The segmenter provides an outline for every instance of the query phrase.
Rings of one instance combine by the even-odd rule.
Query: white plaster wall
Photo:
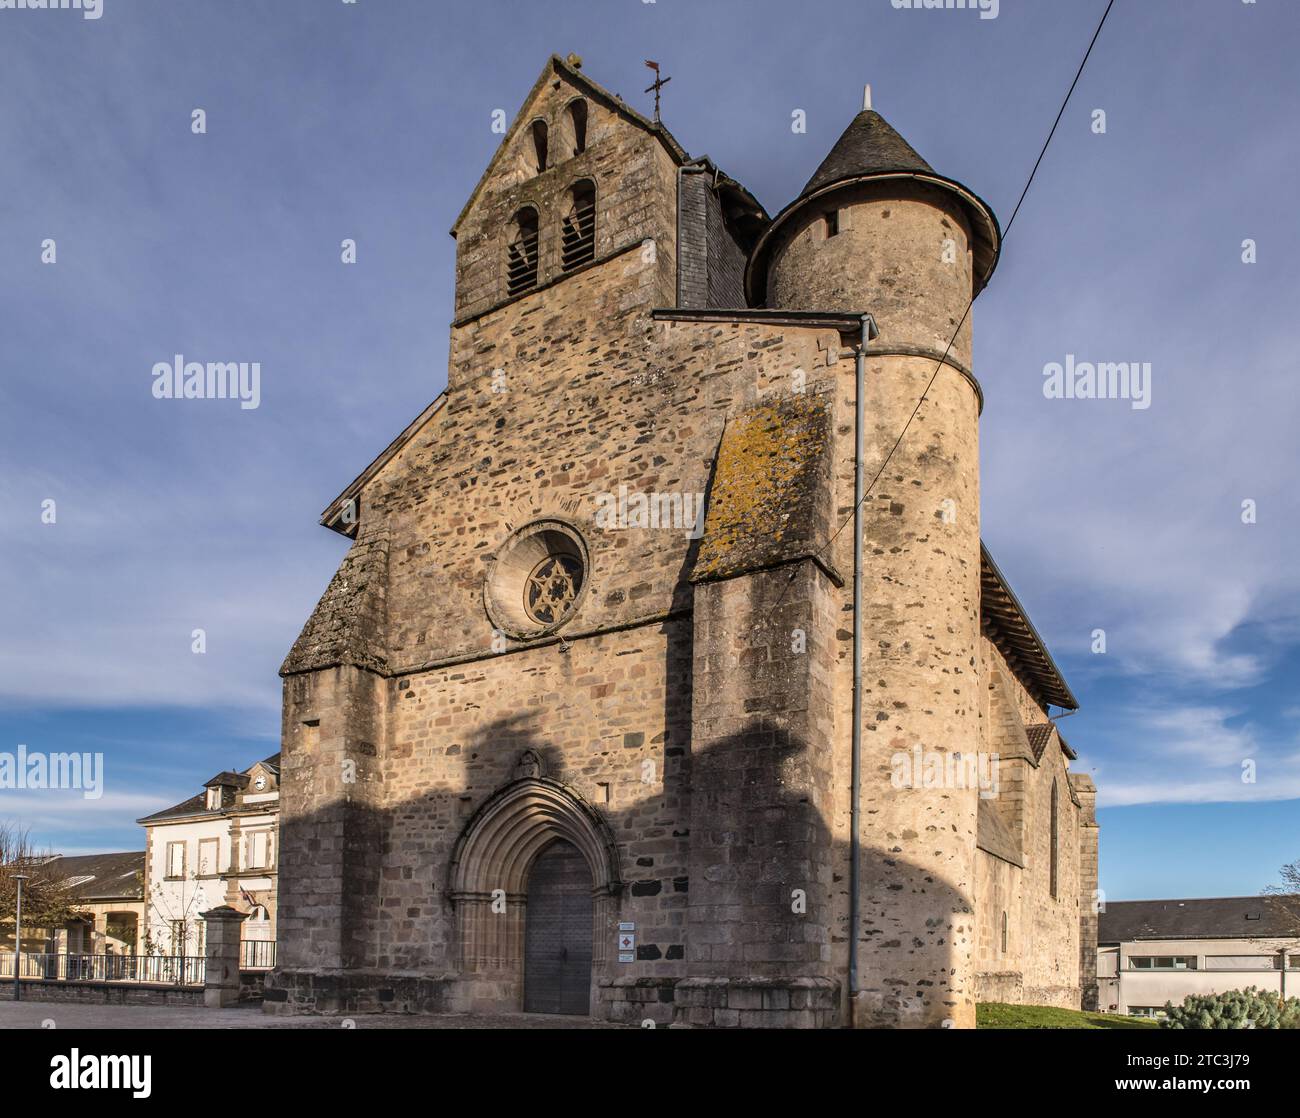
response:
[[[1206,939],[1132,942],[1122,944],[1119,950],[1103,948],[1098,951],[1099,980],[1109,972],[1115,978],[1100,983],[1100,1006],[1106,1012],[1113,1005],[1119,1007],[1113,1012],[1128,1013],[1131,1006],[1163,1006],[1167,1001],[1178,1005],[1190,994],[1213,994],[1252,986],[1272,992],[1281,992],[1283,973],[1277,969],[1206,970],[1206,958],[1212,956],[1276,954],[1284,945],[1291,953],[1291,966],[1285,974],[1287,996],[1300,996],[1300,942],[1289,940]],[[1131,956],[1172,956],[1197,956],[1197,970],[1133,970]]]

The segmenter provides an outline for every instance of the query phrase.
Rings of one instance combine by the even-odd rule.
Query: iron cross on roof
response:
[[[661,76],[659,63],[649,60],[645,60],[645,65],[656,73],[656,80],[644,91],[649,92],[653,91],[655,95],[654,121],[660,124],[660,89],[670,81],[671,77],[665,78]]]

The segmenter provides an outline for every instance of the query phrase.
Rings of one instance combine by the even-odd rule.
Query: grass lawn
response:
[[[984,1029],[1145,1029],[1158,1028],[1158,1022],[1147,1019],[1072,1010],[1054,1007],[995,1003],[980,1003],[977,1007],[977,1027]]]

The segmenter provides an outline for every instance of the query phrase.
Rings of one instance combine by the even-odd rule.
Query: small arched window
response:
[[[1057,783],[1054,779],[1051,791],[1050,812],[1050,893],[1053,898],[1058,897],[1059,849],[1059,795]]]
[[[1001,953],[1006,954],[1008,950],[1008,914],[1003,910],[1001,920]]]
[[[586,146],[586,142],[588,111],[585,100],[577,99],[569,104],[566,109],[566,115],[571,146],[571,154],[575,156],[584,153]]]
[[[507,295],[514,296],[535,287],[538,279],[539,229],[537,211],[529,206],[518,211],[512,220],[508,236],[507,249]]]
[[[562,220],[562,267],[564,271],[570,271],[593,260],[595,255],[596,194],[594,184],[589,181],[576,183],[570,190],[570,205]]]
[[[536,169],[539,174],[547,168],[548,146],[548,126],[543,120],[537,120],[532,123],[532,135],[536,159]]]

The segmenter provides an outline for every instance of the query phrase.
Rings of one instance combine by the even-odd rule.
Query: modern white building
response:
[[[225,904],[248,914],[242,930],[246,966],[273,966],[276,929],[279,789],[279,753],[240,772],[223,771],[207,782],[201,794],[137,821],[146,829],[143,955],[198,956],[205,952],[203,912]]]
[[[1189,994],[1209,994],[1250,987],[1300,997],[1300,923],[1265,896],[1243,897],[1108,902],[1099,916],[1098,959],[1099,1008],[1104,1012],[1150,1016],[1160,1015],[1168,1002],[1178,1006]]]

